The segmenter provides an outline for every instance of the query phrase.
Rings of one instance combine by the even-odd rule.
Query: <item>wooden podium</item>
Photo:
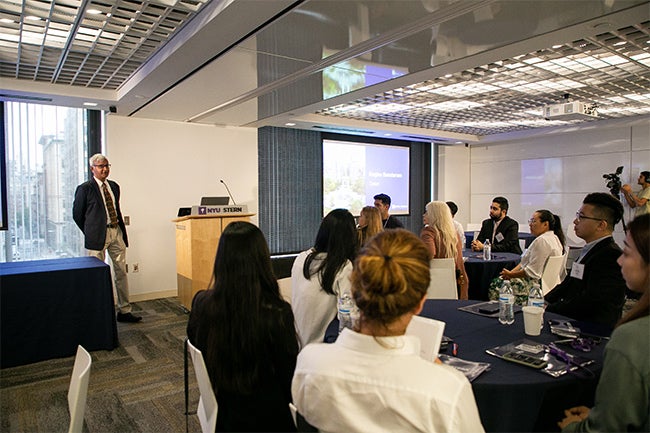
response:
[[[231,214],[207,215],[194,215],[181,217],[171,221],[175,224],[177,282],[178,294],[181,305],[189,311],[191,307],[191,303],[196,292],[209,288],[211,280],[216,252],[220,237],[222,232],[229,223],[235,221],[250,221],[251,213],[236,213]]]

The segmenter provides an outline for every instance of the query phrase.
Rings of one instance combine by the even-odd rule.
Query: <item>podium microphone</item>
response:
[[[233,202],[233,204],[237,206],[237,204],[234,199],[229,189],[227,184],[221,179],[220,180],[220,181],[225,187],[230,197]]]

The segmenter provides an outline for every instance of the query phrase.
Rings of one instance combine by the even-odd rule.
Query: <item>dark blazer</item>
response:
[[[519,223],[506,215],[498,226],[495,235],[495,239],[491,246],[491,250],[494,252],[508,252],[518,254],[522,254],[522,253],[519,243]],[[494,222],[490,217],[482,222],[482,226],[478,236],[478,240],[484,243],[486,238],[491,240],[494,227]],[[503,240],[497,242],[496,237],[500,233],[504,236]]]
[[[595,244],[580,262],[585,265],[582,280],[567,275],[565,279],[545,296],[545,300],[548,302],[547,311],[564,315],[581,321],[604,324],[613,327],[620,318],[624,301],[626,284],[622,276],[620,266],[615,262],[622,252],[611,236]]]
[[[102,250],[105,245],[107,220],[106,211],[101,191],[97,183],[94,178],[77,186],[73,206],[73,218],[75,222],[84,234],[85,238],[85,248],[92,250]],[[120,188],[118,184],[110,180],[107,180],[115,199],[115,204],[118,220],[118,224],[122,231],[124,243],[128,248],[128,241],[127,234],[120,207]]]
[[[404,228],[402,222],[390,214],[387,220],[382,220],[382,225],[383,225],[385,229]]]

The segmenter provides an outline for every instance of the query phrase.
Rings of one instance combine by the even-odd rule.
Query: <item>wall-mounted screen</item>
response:
[[[387,145],[323,139],[323,215],[336,208],[347,208],[353,215],[358,216],[362,207],[374,204],[373,196],[380,193],[388,194],[391,198],[391,204],[390,213],[396,215],[406,215],[410,214],[409,201],[410,184],[409,186],[410,146]]]

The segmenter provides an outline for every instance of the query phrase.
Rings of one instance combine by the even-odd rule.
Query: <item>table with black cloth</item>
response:
[[[78,344],[89,350],[111,350],[118,346],[118,338],[110,266],[94,257],[74,258],[0,263],[0,367],[4,368],[56,358],[74,356]]]
[[[469,281],[469,286],[468,291],[470,300],[488,300],[488,290],[490,282],[499,275],[503,268],[511,270],[520,262],[521,256],[517,254],[501,252],[491,254],[492,259],[488,261],[484,260],[482,252],[478,252],[467,249],[463,249],[463,256],[465,258],[465,267]]]
[[[530,233],[524,232],[518,232],[518,238],[525,240],[525,248],[528,248],[532,242],[536,237]],[[474,231],[465,231],[465,236],[466,240],[464,248],[471,248],[471,244],[473,240],[474,236]]]
[[[547,344],[562,338],[550,333],[548,319],[567,319],[556,314],[546,312],[544,316],[545,324],[541,336],[525,336],[522,312],[516,313],[514,325],[501,325],[497,318],[485,317],[458,310],[459,307],[471,304],[477,301],[437,300],[427,300],[420,315],[442,321],[446,323],[444,335],[452,339],[458,346],[458,357],[465,360],[490,363],[491,367],[472,382],[472,387],[483,426],[487,432],[511,432],[560,431],[556,423],[564,417],[563,410],[580,405],[591,407],[599,374],[602,368],[602,357],[606,339],[597,345],[589,353],[577,352],[568,345],[558,346],[572,354],[577,354],[596,361],[587,367],[592,374],[585,371],[568,373],[556,379],[538,370],[506,361],[485,353],[486,349],[511,343],[525,338],[540,343]],[[327,329],[325,341],[330,343],[335,341],[338,334],[338,322],[336,318]],[[440,353],[451,355],[451,345]],[[577,326],[582,325],[577,322],[573,322]]]

